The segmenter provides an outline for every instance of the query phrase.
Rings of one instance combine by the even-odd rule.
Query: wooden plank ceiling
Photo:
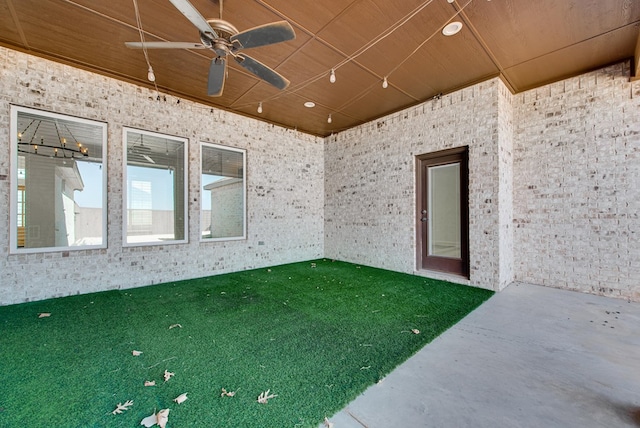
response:
[[[206,86],[209,63],[216,55],[210,50],[149,50],[149,58],[155,72],[158,89],[171,103],[173,95],[315,135],[326,136],[492,77],[501,76],[506,85],[515,93],[634,57],[640,49],[640,1],[635,0],[385,0],[223,0],[222,18],[243,31],[255,26],[286,19],[296,31],[296,40],[244,51],[277,71],[292,82],[283,92],[263,82],[232,61],[222,96],[208,98]],[[154,84],[147,80],[147,66],[142,51],[125,48],[125,41],[140,41],[133,0],[0,0],[0,45],[152,88]],[[167,0],[137,0],[146,41],[200,42],[197,29]],[[192,5],[206,18],[220,18],[220,0],[191,0]],[[459,20],[464,26],[458,34],[446,38],[441,32],[444,25]],[[329,83],[330,70],[335,69],[336,83]],[[638,74],[638,60],[632,63],[632,75]],[[305,101],[314,101],[315,108],[304,108]],[[261,115],[256,111],[260,101],[264,107]],[[389,81],[386,89],[381,86],[385,76]]]

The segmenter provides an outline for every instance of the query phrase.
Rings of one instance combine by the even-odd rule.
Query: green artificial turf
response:
[[[332,415],[385,375],[492,295],[490,291],[331,260],[319,260],[126,290],[112,291],[0,307],[0,427],[134,427],[156,410],[170,408],[168,427],[222,427],[245,428],[315,427],[327,416]],[[267,389],[278,396],[261,405],[256,401],[259,394]],[[133,399],[133,405],[121,414],[111,414],[118,404]],[[186,392],[188,400],[178,405],[172,399]],[[221,397],[221,388],[236,392],[235,397]],[[163,379],[165,369],[176,374],[168,382]],[[158,386],[144,387],[146,381],[155,381]],[[51,313],[51,317],[39,318],[38,313]],[[133,349],[144,352],[138,357],[132,355]]]

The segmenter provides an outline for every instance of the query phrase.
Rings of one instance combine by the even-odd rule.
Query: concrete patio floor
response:
[[[640,304],[627,301],[532,285],[514,284],[494,296],[452,328],[429,344],[379,383],[371,387],[339,413],[328,418],[335,428],[498,427],[640,427]]]

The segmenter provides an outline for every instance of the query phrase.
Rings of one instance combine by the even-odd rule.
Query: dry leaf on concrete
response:
[[[140,425],[144,425],[147,428],[154,427],[152,426],[157,425],[161,428],[165,428],[168,421],[168,416],[170,409],[164,409],[147,417],[142,420]]]
[[[43,318],[52,316],[51,315],[51,313],[39,313],[38,316],[38,318]]]
[[[172,401],[177,402],[175,403],[180,404],[187,400],[188,399],[187,394],[188,393],[185,393],[181,394]]]
[[[116,408],[113,412],[112,410],[112,414],[117,415],[115,414],[120,414],[124,411],[129,410],[129,407],[133,405],[133,401],[131,400],[129,400],[124,403],[125,404],[119,403],[118,403]]]
[[[145,381],[144,384],[145,387],[156,386],[156,384],[155,380],[153,381]]]
[[[132,353],[133,356],[140,356],[143,352],[141,351],[133,350]]]
[[[221,392],[221,396],[233,397],[236,393],[235,391],[231,391],[229,392],[224,388],[222,388]]]
[[[334,424],[333,423],[329,421],[327,417],[325,417],[324,422],[325,427],[328,428],[333,428],[334,426]]]
[[[261,393],[258,397],[257,402],[262,404],[266,404],[268,401],[268,400],[276,397],[278,396],[273,394],[269,395],[270,390],[269,389],[266,391]]]
[[[175,373],[170,372],[166,370],[164,372],[164,380],[165,382],[169,380],[169,379],[175,375]]]

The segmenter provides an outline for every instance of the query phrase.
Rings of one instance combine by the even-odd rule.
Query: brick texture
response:
[[[546,86],[515,96],[516,133],[514,156],[514,188],[515,264],[516,280],[640,301],[640,139],[640,82],[629,83],[629,63],[624,63]]]
[[[158,101],[154,91],[0,47],[0,243],[0,305],[103,290],[127,288],[311,259],[323,256],[324,225],[323,212],[324,176],[322,163],[324,140],[194,103],[169,96]],[[9,255],[9,201],[10,195],[9,146],[10,103],[108,122],[108,249]],[[189,243],[157,246],[122,247],[123,199],[123,125],[189,138]],[[247,240],[199,243],[199,140],[247,150]]]
[[[158,101],[153,91],[0,47],[0,243],[0,300],[0,305],[80,293],[139,286],[322,257],[344,260],[398,271],[438,277],[437,273],[420,271],[416,262],[416,155],[462,146],[469,146],[470,278],[450,280],[499,291],[514,280],[640,301],[640,96],[640,82],[629,82],[629,63],[623,63],[513,96],[499,79],[489,80],[323,139],[174,98]],[[108,123],[108,249],[9,255],[9,105],[13,103],[103,121]],[[189,138],[189,244],[122,247],[123,125]],[[247,149],[247,240],[221,242],[199,242],[199,140]]]
[[[640,82],[629,82],[629,63],[623,63],[516,95],[511,94],[500,80],[493,79],[328,138],[325,149],[325,256],[421,275],[415,260],[415,155],[457,146],[469,145],[470,273],[469,285],[500,290],[514,280],[640,301],[640,221]]]
[[[499,121],[499,101],[510,107],[510,96],[501,89],[505,86],[496,78],[328,138],[325,147],[325,256],[410,273],[416,272],[416,235],[415,156],[422,154],[460,146],[469,146],[470,280],[464,282],[479,287],[499,290],[513,281],[512,268],[501,267],[500,248],[512,248],[511,236],[505,232],[502,243],[500,235],[501,202],[508,206],[501,215],[507,220],[511,219],[510,187],[505,187],[501,193],[499,175],[502,167],[510,173],[512,129],[510,121]]]

